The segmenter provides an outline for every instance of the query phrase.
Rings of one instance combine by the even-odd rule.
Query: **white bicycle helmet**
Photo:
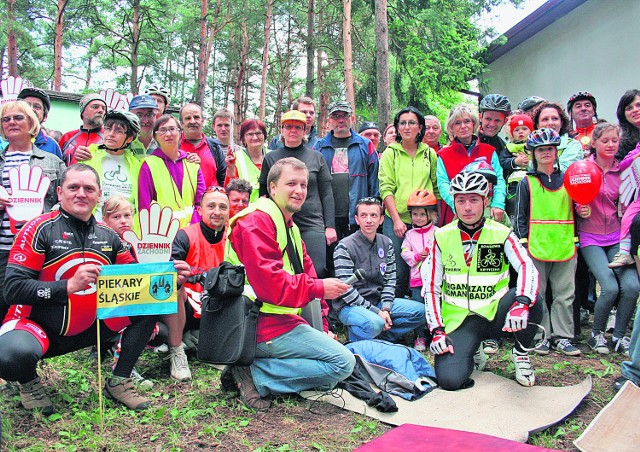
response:
[[[451,180],[450,187],[450,194],[455,197],[458,194],[477,194],[483,197],[487,197],[489,192],[489,184],[486,178],[481,174],[476,172],[470,173],[464,172],[460,172]]]
[[[169,91],[165,88],[160,86],[155,85],[151,85],[153,86],[149,86],[145,91],[145,94],[151,95],[152,94],[160,95],[160,96],[164,97],[167,105],[170,103],[170,95]]]

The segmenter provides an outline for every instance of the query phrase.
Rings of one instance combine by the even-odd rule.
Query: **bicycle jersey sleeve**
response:
[[[441,313],[441,301],[443,274],[443,269],[441,256],[441,252],[434,237],[429,254],[421,267],[421,273],[423,284],[422,294],[425,301],[425,309],[428,328],[432,332],[437,328],[444,328],[444,325]]]
[[[539,281],[539,274],[536,268],[526,250],[520,243],[515,234],[512,231],[507,238],[504,245],[504,253],[518,275],[516,287],[516,296],[524,296],[530,299],[531,303],[530,306],[534,305],[537,297]]]

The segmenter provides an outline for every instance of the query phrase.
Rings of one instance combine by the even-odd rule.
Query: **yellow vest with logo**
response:
[[[181,160],[183,167],[183,173],[182,190],[179,191],[164,162],[161,158],[152,155],[146,157],[144,161],[147,163],[154,181],[157,198],[157,202],[163,207],[171,207],[173,211],[173,217],[179,219],[181,228],[185,228],[191,223],[195,202],[195,194],[197,187],[199,166],[184,159]]]
[[[232,218],[229,222],[230,231],[228,236],[231,236],[233,226],[237,220],[249,214],[258,210],[267,214],[274,222],[276,226],[276,237],[279,247],[282,252],[283,266],[283,270],[290,274],[296,274],[285,250],[287,242],[286,226],[282,212],[272,200],[267,198],[259,198],[257,201],[251,204]],[[303,309],[270,304],[272,303],[263,302],[259,312],[270,314],[289,314],[300,315]],[[302,245],[302,241],[298,227],[294,224],[290,230],[292,241],[301,263],[303,263]],[[231,241],[227,240],[225,252],[225,260],[235,265],[241,264],[236,253],[231,245]],[[244,294],[253,300],[257,298],[255,293],[245,277],[245,285]],[[264,284],[269,284],[265,280]]]
[[[253,188],[250,198],[251,203],[255,202],[259,196],[259,184],[258,180],[261,172],[261,170],[257,168],[245,150],[236,151],[236,166],[239,178],[249,181]]]
[[[490,321],[495,317],[499,300],[509,291],[509,265],[504,254],[504,244],[510,232],[508,228],[492,220],[487,219],[476,244],[471,264],[467,267],[457,220],[441,228],[434,233],[440,251],[443,269],[442,298],[441,311],[446,333],[449,333],[457,329],[469,314],[479,315]]]

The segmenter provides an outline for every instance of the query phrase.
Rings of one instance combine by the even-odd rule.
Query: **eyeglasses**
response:
[[[43,111],[44,109],[44,107],[40,104],[33,103],[27,102],[34,111]]]
[[[12,119],[13,120],[16,122],[20,122],[26,119],[27,118],[23,115],[14,115],[12,116],[5,116],[1,118],[1,122],[5,124],[9,123]]]
[[[173,134],[173,133],[181,131],[181,129],[177,127],[169,127],[165,128],[159,128],[156,132],[160,135],[165,135],[168,133]]]
[[[330,118],[333,119],[347,119],[349,116],[350,115],[344,112],[339,112],[341,113],[334,113],[330,114]]]
[[[259,137],[263,136],[263,133],[260,131],[257,132],[247,133],[244,135],[247,137]]]
[[[204,194],[211,193],[219,192],[220,193],[227,194],[227,193],[226,189],[220,186],[210,186],[205,190]]]
[[[401,127],[405,127],[408,126],[412,127],[418,125],[418,122],[413,120],[408,120],[410,121],[401,121],[397,124]]]
[[[365,198],[361,198],[357,201],[357,205],[364,204],[374,204],[381,205],[381,201],[379,198],[375,197],[363,197]]]
[[[120,127],[115,127],[105,126],[104,129],[103,128],[105,134],[108,133],[112,132],[115,134],[119,134],[123,135],[127,133],[127,132],[124,128]]]
[[[304,126],[291,124],[284,124],[283,127],[286,130],[303,130],[304,128]]]
[[[143,113],[135,112],[134,110],[134,114],[139,117],[138,118],[142,119],[144,118],[151,119],[156,117],[156,114],[152,112],[150,113]]]

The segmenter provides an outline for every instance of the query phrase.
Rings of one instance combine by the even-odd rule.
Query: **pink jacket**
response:
[[[598,168],[602,174],[602,182],[599,191],[594,200],[588,204],[591,209],[591,214],[589,218],[585,218],[577,217],[578,229],[580,233],[589,233],[601,235],[606,235],[620,230],[620,219],[618,215],[618,204],[620,181],[620,165],[618,161],[615,161],[613,166],[606,174],[598,165]],[[588,160],[595,162],[594,156],[590,156]]]
[[[438,228],[431,223],[423,227],[410,229],[406,233],[402,245],[401,256],[410,267],[410,288],[422,287],[422,281],[420,269],[423,259],[421,259],[419,253],[424,250],[427,251],[432,247],[435,232]]]

